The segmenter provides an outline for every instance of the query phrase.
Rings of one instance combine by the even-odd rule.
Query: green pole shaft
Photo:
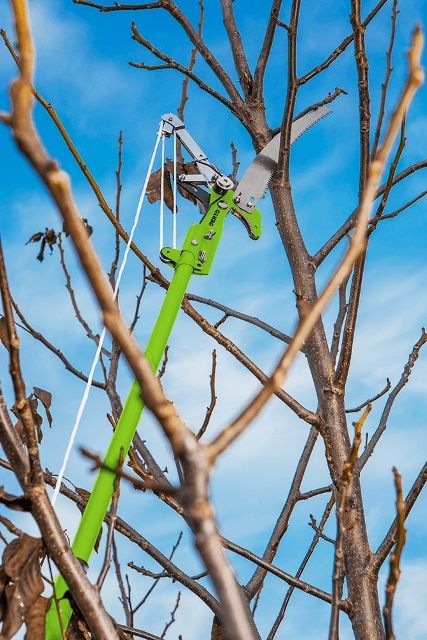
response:
[[[193,274],[208,275],[214,259],[222,233],[226,216],[232,210],[242,220],[249,232],[251,238],[257,239],[261,232],[261,214],[255,207],[249,215],[244,210],[238,210],[234,201],[234,193],[231,189],[221,195],[211,190],[208,210],[200,222],[190,226],[181,250],[164,247],[161,252],[163,258],[176,268],[145,351],[145,355],[151,365],[153,372],[157,371],[165,348],[174,324],[190,279]],[[98,474],[72,546],[72,551],[76,557],[87,563],[93,550],[114,491],[114,473],[101,468]],[[134,381],[127,398],[104,460],[107,467],[116,468],[119,464],[121,452],[126,457],[144,407],[141,397],[139,384]],[[63,630],[67,628],[72,612],[69,600],[65,597],[68,587],[63,577],[59,576],[55,583],[55,593],[60,613],[59,619],[56,603],[53,601],[47,613],[45,629],[45,640],[62,640],[61,621]]]
[[[194,256],[191,252],[183,250],[168,289],[145,351],[145,355],[151,365],[153,372],[157,371],[191,277],[194,269]],[[93,550],[113,494],[115,474],[105,469],[100,469],[84,512],[72,546],[73,554],[82,561],[88,562]],[[109,467],[116,468],[119,464],[121,452],[126,457],[144,407],[138,382],[134,380],[128,395],[103,462]],[[67,628],[72,612],[68,598],[63,598],[68,588],[63,576],[59,576],[55,583],[55,593],[61,615],[63,630]],[[55,602],[52,603],[46,617],[45,640],[62,640],[61,627]]]

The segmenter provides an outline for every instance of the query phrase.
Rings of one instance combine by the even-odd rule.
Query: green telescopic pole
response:
[[[153,372],[157,371],[187,288],[192,275],[208,275],[214,259],[222,233],[226,216],[232,210],[246,226],[251,238],[257,239],[261,232],[261,214],[255,207],[250,215],[238,209],[233,199],[234,193],[231,189],[220,195],[211,189],[208,211],[199,223],[190,226],[181,250],[169,248],[164,248],[161,252],[162,258],[173,266],[175,270],[146,348],[145,355],[151,365]],[[88,564],[114,492],[115,473],[102,467],[99,471],[71,548],[76,557]],[[130,390],[104,459],[105,466],[111,469],[117,469],[121,455],[126,458],[144,407],[139,384],[135,379]],[[46,616],[45,633],[45,640],[61,640],[72,615],[72,607],[66,595],[68,588],[63,576],[56,578],[54,591],[56,600],[52,602]]]
[[[193,271],[192,254],[184,251],[180,262],[177,266],[145,351],[145,355],[151,365],[153,372],[157,371]],[[74,555],[87,563],[93,551],[101,527],[108,510],[114,490],[115,474],[106,469],[100,469],[75,537],[72,547]],[[144,407],[138,382],[135,380],[131,387],[105,457],[104,461],[106,466],[115,469],[119,464],[121,454],[126,457]],[[72,614],[72,609],[69,600],[63,597],[69,588],[61,575],[60,575],[55,582],[55,594],[61,615],[63,629],[66,629]],[[62,634],[56,604],[52,603],[46,617],[46,640],[61,640]]]

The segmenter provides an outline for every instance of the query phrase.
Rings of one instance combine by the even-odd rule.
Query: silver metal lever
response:
[[[179,117],[171,113],[163,115],[161,119],[163,123],[163,130],[166,135],[170,136],[175,132],[177,137],[185,148],[195,160],[197,168],[200,172],[199,182],[204,182],[210,184],[214,182],[219,173],[215,166],[210,163],[207,156],[204,152],[187,131],[184,124]],[[185,181],[192,182],[192,176],[186,176]],[[180,180],[182,179],[180,175]]]

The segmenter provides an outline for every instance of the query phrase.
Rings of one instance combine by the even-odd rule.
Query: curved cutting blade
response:
[[[256,206],[258,201],[264,194],[269,181],[277,165],[279,154],[281,133],[279,132],[260,152],[249,166],[235,190],[235,201],[239,206],[243,210],[250,213]],[[327,106],[323,106],[306,114],[292,123],[291,132],[291,144],[310,127],[332,111]]]

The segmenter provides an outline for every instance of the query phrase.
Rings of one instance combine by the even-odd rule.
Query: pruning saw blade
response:
[[[260,152],[249,166],[236,188],[234,200],[240,208],[249,213],[256,207],[258,201],[264,194],[270,179],[276,168],[279,156],[281,132],[279,132],[272,139]],[[314,111],[309,112],[292,123],[290,140],[291,144],[308,129],[321,119],[330,113],[331,109],[326,106],[322,106]]]

